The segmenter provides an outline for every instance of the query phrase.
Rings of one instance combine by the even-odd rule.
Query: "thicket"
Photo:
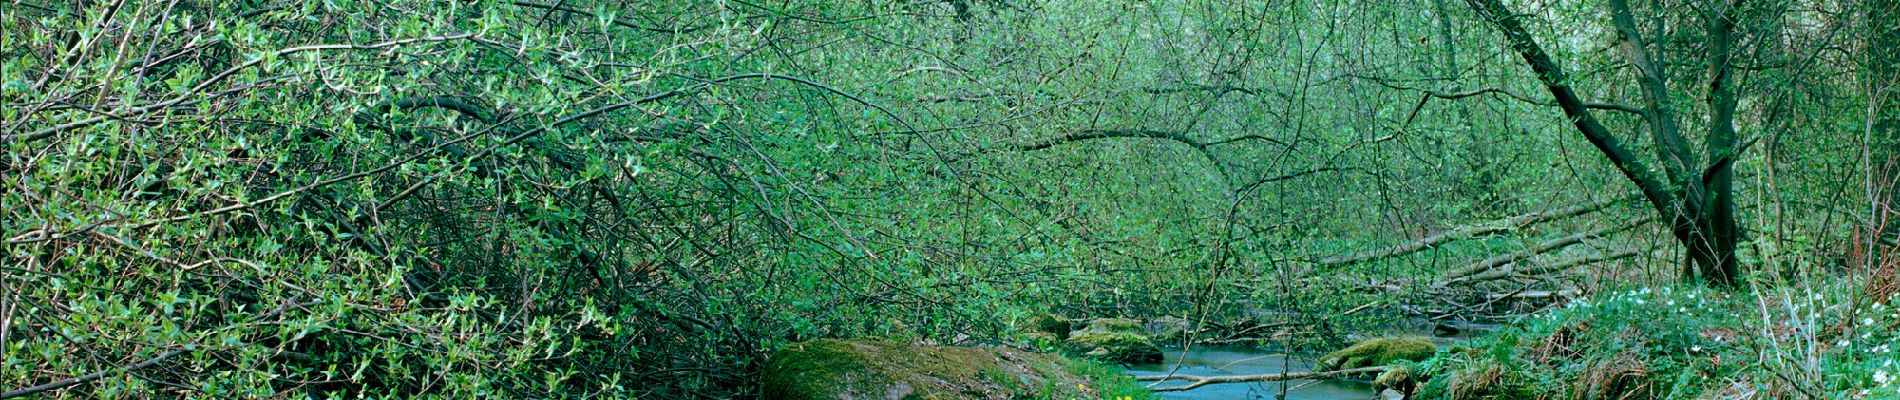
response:
[[[0,240],[0,391],[75,397],[200,396],[717,397],[753,395],[765,354],[791,340],[875,335],[958,344],[1005,342],[1042,311],[1074,317],[1174,315],[1200,321],[1266,320],[1289,329],[1225,339],[1271,341],[1298,349],[1418,315],[1442,319],[1482,317],[1514,304],[1495,295],[1673,281],[1683,253],[1628,197],[1623,180],[1540,94],[1541,87],[1480,14],[1448,1],[1373,2],[763,1],[17,1],[0,7]],[[1893,114],[1867,50],[1881,31],[1863,3],[1759,4],[1743,29],[1757,35],[1740,47],[1738,132],[1751,147],[1733,161],[1747,272],[1792,279],[1854,271],[1834,255],[1848,243],[1885,241],[1883,232],[1850,238],[1884,214],[1863,201],[1895,136],[1875,133]],[[1541,4],[1527,22],[1592,100],[1635,95],[1602,14],[1587,4]],[[1671,44],[1696,42],[1667,27],[1696,18],[1685,8],[1640,3],[1636,11]],[[1604,124],[1637,133],[1636,116],[1611,115]],[[1539,217],[1577,205],[1597,205],[1560,218]]]

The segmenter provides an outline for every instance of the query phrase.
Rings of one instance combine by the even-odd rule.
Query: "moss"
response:
[[[1366,340],[1344,349],[1327,354],[1321,358],[1318,366],[1320,370],[1332,370],[1349,369],[1385,365],[1389,365],[1399,361],[1422,361],[1432,356],[1436,350],[1435,345],[1428,339],[1413,337],[1389,337]]]
[[[1402,364],[1391,368],[1379,374],[1372,382],[1374,386],[1375,390],[1390,389],[1406,395],[1412,394],[1416,387],[1416,381],[1413,376],[1411,366]]]
[[[1071,373],[1072,361],[1054,355],[1023,352],[1014,349],[934,346],[914,346],[877,339],[822,339],[786,345],[771,356],[761,379],[764,399],[838,399],[843,398],[916,399],[1051,398],[1095,398],[1097,387],[1115,382],[1112,378]]]
[[[1146,337],[1138,334],[1121,332],[1085,332],[1076,334],[1068,339],[1072,346],[1077,351],[1101,360],[1126,363],[1151,363],[1160,361],[1164,358],[1159,348]]]
[[[1032,317],[1027,321],[1032,333],[1044,333],[1055,336],[1057,338],[1065,338],[1071,333],[1072,327],[1072,323],[1068,320],[1056,315],[1044,313]]]
[[[1100,333],[1104,332],[1113,333],[1124,333],[1142,335],[1147,333],[1140,321],[1127,318],[1103,318],[1092,320],[1089,325],[1083,332],[1093,332]]]

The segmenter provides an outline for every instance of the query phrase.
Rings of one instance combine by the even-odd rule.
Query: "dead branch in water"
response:
[[[1155,388],[1151,390],[1157,392],[1178,391],[1189,390],[1210,384],[1256,382],[1269,382],[1308,379],[1328,379],[1347,375],[1379,373],[1385,371],[1387,367],[1380,366],[1320,372],[1293,372],[1274,374],[1220,376],[1207,377],[1191,375],[1160,375],[1136,377],[1136,381],[1156,381],[1187,380],[1192,382],[1184,385],[1167,387]]]

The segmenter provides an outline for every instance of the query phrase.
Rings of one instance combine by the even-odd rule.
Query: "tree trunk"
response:
[[[1699,265],[1703,279],[1722,286],[1736,287],[1739,271],[1734,253],[1740,238],[1740,228],[1736,222],[1732,172],[1737,150],[1734,120],[1739,96],[1733,91],[1732,56],[1733,35],[1740,10],[1732,2],[1716,1],[1707,3],[1704,17],[1706,25],[1709,84],[1707,99],[1709,106],[1709,131],[1705,138],[1705,151],[1712,163],[1701,174],[1700,182],[1685,182],[1690,186],[1699,184],[1706,199],[1697,210],[1698,231],[1706,242],[1700,247],[1691,247],[1692,255],[1697,249],[1704,250]]]
[[[1741,235],[1735,216],[1731,168],[1736,154],[1733,121],[1738,97],[1733,91],[1730,47],[1735,23],[1730,3],[1708,4],[1704,16],[1708,32],[1709,84],[1707,93],[1709,130],[1704,143],[1710,162],[1705,169],[1697,170],[1697,158],[1675,125],[1663,65],[1657,61],[1660,49],[1652,52],[1639,37],[1626,0],[1610,0],[1611,12],[1624,52],[1639,73],[1639,83],[1649,101],[1643,112],[1657,146],[1654,150],[1666,176],[1661,177],[1593,116],[1585,102],[1577,95],[1561,66],[1539,45],[1513,12],[1498,0],[1466,0],[1480,15],[1490,20],[1537,75],[1579,132],[1611,162],[1628,180],[1638,186],[1661,220],[1670,224],[1672,234],[1685,248],[1687,255],[1683,274],[1723,286],[1735,286],[1740,273],[1734,253]]]
[[[1869,58],[1866,62],[1868,70],[1863,78],[1866,82],[1871,101],[1877,101],[1870,132],[1873,142],[1868,161],[1875,178],[1890,182],[1900,179],[1900,0],[1866,0],[1869,35],[1866,52]],[[1887,210],[1888,216],[1900,211],[1900,191],[1889,187],[1884,196],[1878,199]],[[1889,237],[1900,238],[1900,224],[1889,220],[1887,228]]]

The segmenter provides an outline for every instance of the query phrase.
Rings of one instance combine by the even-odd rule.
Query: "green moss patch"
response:
[[[1147,332],[1140,321],[1134,319],[1124,318],[1101,318],[1090,321],[1089,326],[1080,332],[1104,333],[1124,333],[1140,335],[1145,335]]]
[[[1389,365],[1402,361],[1422,361],[1432,356],[1436,351],[1435,345],[1428,339],[1413,337],[1387,337],[1367,340],[1328,354],[1321,358],[1318,366],[1320,370],[1337,370]]]
[[[1032,317],[1027,321],[1032,333],[1044,333],[1059,338],[1065,338],[1072,332],[1072,322],[1059,316],[1044,313],[1036,315]]]

